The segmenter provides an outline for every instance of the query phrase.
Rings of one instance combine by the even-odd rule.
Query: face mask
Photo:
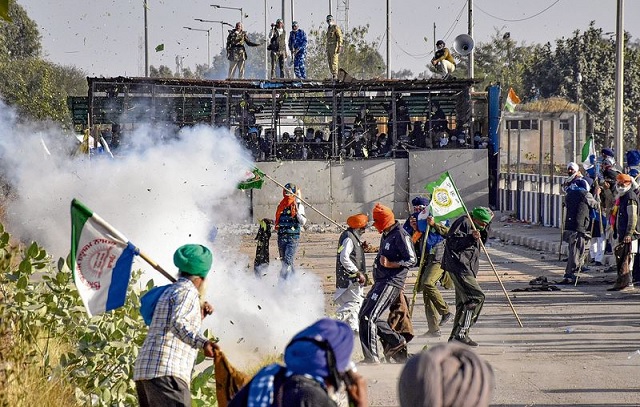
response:
[[[632,185],[624,186],[616,185],[616,191],[621,195],[625,193],[630,190],[631,186]]]

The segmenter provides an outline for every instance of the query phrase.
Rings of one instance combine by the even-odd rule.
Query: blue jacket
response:
[[[379,251],[374,262],[373,271],[373,277],[376,284],[381,283],[388,284],[403,289],[409,266],[410,267],[416,264],[416,256],[411,238],[397,221],[394,226],[387,232],[382,234]],[[383,254],[389,261],[400,263],[402,267],[398,268],[389,268],[383,267],[380,263],[380,258]]]
[[[306,49],[307,43],[307,35],[301,28],[296,31],[291,30],[289,37],[289,41],[288,46],[292,54],[294,50],[299,50],[303,53]]]

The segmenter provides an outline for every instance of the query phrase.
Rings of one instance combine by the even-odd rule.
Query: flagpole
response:
[[[124,242],[130,242],[122,233],[117,230],[97,214],[93,212],[92,218],[95,222],[104,228],[110,233],[120,240]],[[160,265],[150,258],[138,248],[139,247],[134,246],[136,254],[140,256],[144,260],[172,283],[176,281],[176,279],[163,269]]]
[[[413,290],[413,294],[411,302],[409,309],[409,318],[413,318],[412,317],[413,310],[417,295],[419,285],[422,277],[425,260],[426,243],[428,238],[428,234],[431,226],[427,223],[427,228],[423,238],[422,246],[421,255],[418,274]]]
[[[338,223],[314,207],[305,200],[300,196],[298,196],[298,199],[310,208],[329,221],[343,230],[347,229],[342,225]],[[295,193],[287,188],[282,184],[277,181],[273,178],[271,177],[263,171],[260,170],[265,176],[267,178],[285,190],[289,191],[290,192],[295,195]]]
[[[505,288],[501,279],[498,274],[496,269],[481,238],[479,238],[478,241],[482,249],[485,254],[493,272],[497,279],[504,293],[508,303],[518,323],[521,328],[524,327],[513,305]],[[460,200],[465,211],[466,215],[469,220],[474,231],[478,231],[472,218],[466,207],[456,186],[451,177],[448,177],[451,179],[453,187]]]

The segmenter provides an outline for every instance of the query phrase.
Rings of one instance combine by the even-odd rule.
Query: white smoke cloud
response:
[[[70,247],[70,201],[77,198],[121,232],[145,253],[175,276],[172,255],[176,248],[186,243],[202,243],[213,249],[214,261],[207,296],[216,312],[204,322],[221,340],[221,347],[231,352],[230,356],[245,361],[252,360],[246,355],[262,355],[281,351],[294,333],[323,315],[324,304],[319,280],[300,269],[297,277],[285,282],[277,281],[279,262],[273,261],[267,277],[259,281],[246,266],[254,261],[239,252],[240,234],[228,233],[240,224],[250,222],[248,194],[235,189],[251,166],[250,155],[228,131],[204,125],[182,129],[176,133],[147,126],[138,127],[136,131],[125,135],[131,143],[116,153],[116,159],[71,157],[69,153],[77,144],[76,137],[40,123],[20,124],[14,111],[0,102],[0,168],[3,179],[11,186],[12,198],[5,202],[7,231],[24,242],[37,241],[56,259],[67,255]],[[143,281],[152,277],[157,285],[167,284],[166,280],[138,257],[133,267],[144,269]],[[219,226],[221,231],[212,245],[210,237]]]

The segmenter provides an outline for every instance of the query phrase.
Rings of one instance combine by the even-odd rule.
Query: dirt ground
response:
[[[550,281],[560,280],[564,266],[556,257],[518,246],[504,244],[493,238],[487,245],[490,256],[524,327],[520,328],[494,273],[484,257],[478,279],[486,295],[486,302],[479,320],[471,335],[480,345],[475,351],[492,364],[497,381],[492,406],[640,406],[640,288],[631,293],[606,292],[613,276],[597,270],[584,275],[577,287],[562,286],[561,291],[541,292],[511,292],[516,288],[529,287],[528,281],[540,276],[547,276]],[[335,258],[339,233],[307,233],[302,234],[296,263],[318,274],[322,279],[327,316],[335,312],[330,298],[334,290]],[[357,367],[368,381],[370,406],[397,406],[397,381],[403,364],[383,364],[378,366],[363,366]],[[424,348],[447,340],[450,326],[444,326],[442,338],[419,337],[427,330],[422,299],[418,294],[413,319],[416,337],[409,345],[409,353],[416,353]],[[243,236],[242,251],[252,258],[255,252],[254,236]],[[375,231],[368,231],[363,238],[373,245],[378,246],[379,236]],[[410,273],[405,291],[411,297],[416,271]],[[450,290],[443,290],[444,299],[453,307],[455,294]],[[276,261],[277,249],[275,235],[270,247],[272,261]],[[360,345],[356,342],[353,359],[357,362],[361,357]],[[375,254],[367,254],[367,265],[371,266]]]

